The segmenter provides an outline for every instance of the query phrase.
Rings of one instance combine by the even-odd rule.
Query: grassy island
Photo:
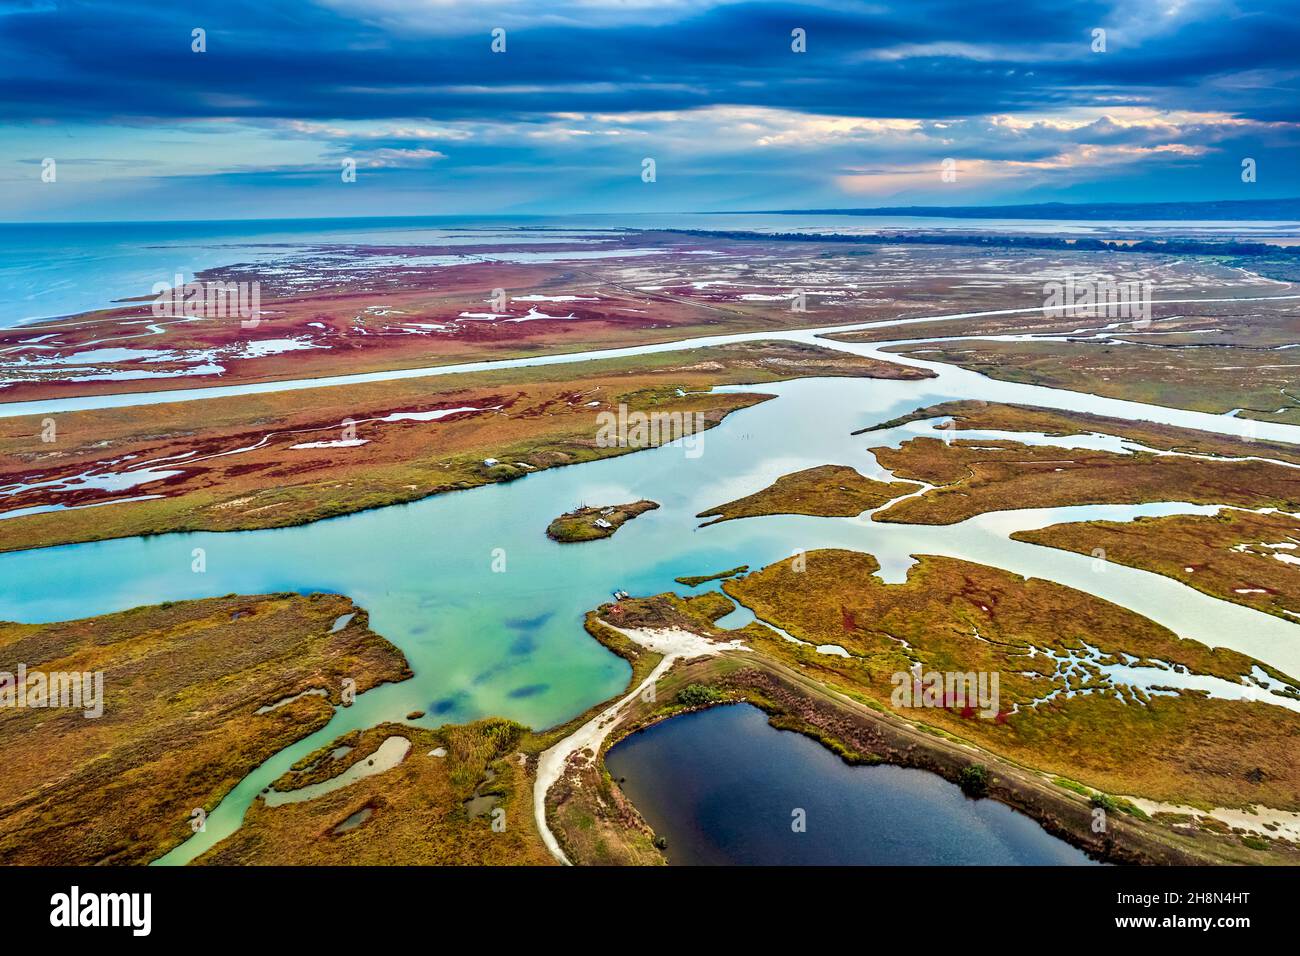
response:
[[[609,538],[626,522],[648,511],[658,509],[658,503],[645,499],[631,503],[605,506],[581,507],[558,517],[551,522],[546,532],[551,539],[561,543],[573,543]]]
[[[741,565],[728,570],[709,575],[683,576],[675,578],[676,582],[688,587],[695,587],[704,583],[733,577],[746,573],[749,569],[749,565]]]

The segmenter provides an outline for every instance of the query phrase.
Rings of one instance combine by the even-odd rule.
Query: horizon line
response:
[[[1072,202],[1056,201],[1021,203],[941,205],[859,206],[769,209],[638,211],[557,213],[491,212],[404,214],[377,214],[322,216],[295,216],[210,219],[90,219],[0,220],[0,226],[99,225],[149,225],[288,222],[323,222],[379,220],[472,219],[539,219],[565,217],[673,216],[688,215],[904,215],[926,218],[930,211],[992,210],[1117,207],[1130,208],[1183,206],[1187,207],[1244,204],[1256,205],[1300,203],[1300,196],[1266,199],[1159,200],[1128,202],[1120,201]],[[1034,218],[1030,217],[1006,216],[1002,218]]]

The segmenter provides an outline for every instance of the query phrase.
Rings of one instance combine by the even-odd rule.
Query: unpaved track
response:
[[[622,629],[602,621],[601,623],[649,650],[663,654],[663,658],[643,681],[624,696],[547,750],[539,758],[533,796],[534,811],[537,828],[548,850],[562,864],[571,865],[546,821],[546,794],[564,773],[571,755],[590,749],[594,758],[619,717],[624,707],[651,686],[679,660],[715,655],[725,650],[739,650],[745,648],[741,641],[716,642],[682,629]]]

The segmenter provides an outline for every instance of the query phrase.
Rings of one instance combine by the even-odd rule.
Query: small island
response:
[[[625,523],[641,514],[659,507],[659,503],[648,500],[641,500],[633,503],[593,507],[582,506],[553,520],[548,527],[546,533],[551,539],[561,543],[574,543],[611,537]]]
[[[749,569],[749,565],[740,565],[732,569],[708,575],[687,576],[677,577],[673,579],[678,583],[690,587],[695,587],[703,583],[729,578],[746,573]]]

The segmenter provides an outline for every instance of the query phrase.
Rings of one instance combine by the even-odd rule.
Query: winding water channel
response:
[[[53,622],[168,600],[294,590],[343,592],[369,611],[373,628],[402,649],[416,674],[413,679],[366,692],[322,729],[273,757],[246,777],[207,818],[207,829],[160,859],[161,864],[186,863],[234,831],[257,794],[298,759],[346,732],[423,710],[426,727],[502,714],[538,728],[556,724],[625,688],[629,666],[592,640],[580,626],[582,615],[620,588],[639,595],[674,589],[676,575],[709,573],[742,564],[757,568],[800,551],[839,546],[873,553],[887,581],[901,581],[915,553],[958,557],[1069,585],[1130,608],[1189,638],[1242,651],[1292,674],[1300,673],[1300,626],[1207,596],[1168,578],[1111,564],[1098,573],[1092,558],[1008,540],[1009,532],[1066,521],[1214,511],[1178,502],[1001,512],[943,528],[876,523],[864,518],[763,517],[698,528],[697,512],[756,491],[791,471],[828,463],[851,465],[870,477],[887,477],[867,448],[902,441],[929,427],[925,422],[853,438],[850,432],[936,402],[969,398],[1037,405],[1242,435],[1245,424],[1238,419],[992,380],[957,368],[879,352],[886,343],[846,344],[817,338],[821,330],[740,334],[638,348],[343,378],[361,381],[562,362],[760,339],[790,339],[934,369],[938,378],[906,382],[848,378],[803,380],[726,390],[771,393],[778,398],[734,414],[704,437],[702,455],[690,457],[673,445],[524,478],[296,527],[239,533],[193,533],[115,540],[0,555],[0,619]],[[566,548],[543,534],[549,519],[581,503],[615,503],[643,498],[662,504],[606,540]],[[0,416],[195,399],[324,384],[320,380],[1,406]],[[1253,422],[1256,436],[1300,443],[1300,427]],[[206,550],[206,573],[190,570],[194,548]],[[505,554],[505,571],[493,570],[497,548]],[[837,327],[843,329],[927,321],[914,320]]]

